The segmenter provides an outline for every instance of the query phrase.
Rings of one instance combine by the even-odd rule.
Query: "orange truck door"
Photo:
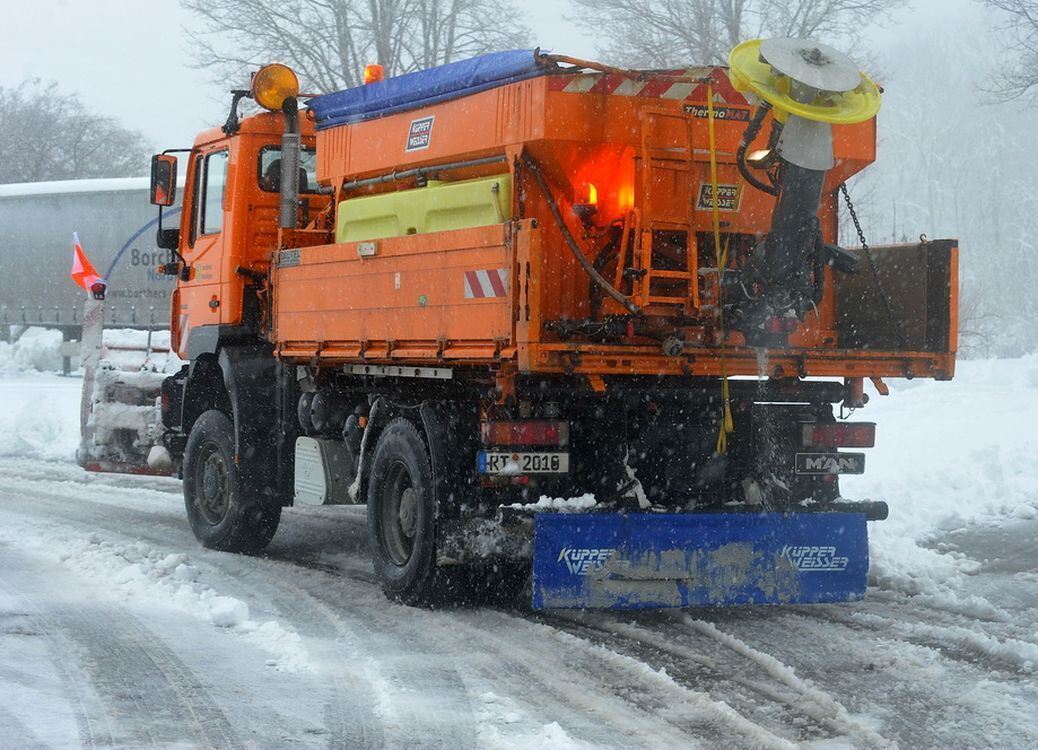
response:
[[[179,308],[176,312],[178,335],[177,347],[179,356],[189,358],[188,343],[191,330],[202,326],[219,324],[221,320],[222,243],[225,218],[224,208],[230,153],[228,145],[224,144],[193,156],[189,176],[190,186],[181,227],[181,251],[191,271],[190,280],[180,283]]]

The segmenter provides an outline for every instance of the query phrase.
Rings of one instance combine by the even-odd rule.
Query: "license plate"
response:
[[[861,474],[863,474],[865,465],[865,455],[861,453],[797,453],[795,457],[795,473],[801,475]]]
[[[569,453],[531,452],[510,452],[480,451],[477,455],[477,469],[480,474],[511,475],[569,473]]]

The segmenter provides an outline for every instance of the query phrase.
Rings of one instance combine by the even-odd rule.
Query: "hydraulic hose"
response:
[[[618,290],[606,279],[595,268],[582,251],[566,225],[560,210],[536,162],[529,155],[523,155],[523,162],[533,176],[566,243],[574,257],[591,279],[609,296],[624,307],[630,314],[639,315],[643,312],[636,304]]]
[[[760,132],[764,119],[772,107],[767,103],[762,101],[753,118],[747,127],[736,153],[738,169],[743,178],[755,188],[768,194],[778,196],[779,190],[776,186],[767,184],[759,180],[752,172],[746,162],[746,152],[752,142]]]

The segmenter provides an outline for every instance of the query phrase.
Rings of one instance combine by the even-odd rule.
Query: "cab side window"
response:
[[[207,235],[219,233],[222,229],[223,215],[223,204],[229,158],[229,152],[225,150],[210,154],[205,157],[203,173],[201,184],[201,192],[197,197],[196,205],[200,208],[198,219],[198,235]]]
[[[277,146],[265,146],[259,152],[258,180],[259,188],[265,192],[278,192],[280,187],[281,149]],[[312,148],[303,148],[300,151],[299,193],[310,194],[316,193],[318,188],[316,176],[316,151]]]

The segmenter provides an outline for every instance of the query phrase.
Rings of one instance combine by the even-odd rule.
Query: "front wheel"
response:
[[[258,552],[267,546],[277,529],[281,514],[281,507],[265,501],[258,488],[252,487],[244,479],[235,460],[233,426],[230,419],[220,411],[210,410],[203,413],[192,427],[185,449],[183,469],[183,487],[187,514],[194,536],[207,548],[233,552]]]
[[[381,433],[373,455],[367,498],[369,543],[375,571],[384,592],[391,599],[409,604],[433,604],[439,598],[435,552],[436,508],[432,470],[427,448],[415,425],[407,419],[397,418],[390,422]]]

